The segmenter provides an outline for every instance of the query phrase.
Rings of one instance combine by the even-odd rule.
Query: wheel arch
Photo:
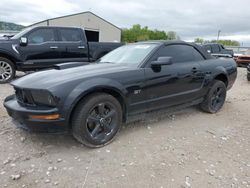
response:
[[[71,106],[71,107],[68,113],[67,122],[67,123],[70,129],[72,125],[72,123],[71,125],[73,115],[77,106],[84,100],[89,96],[98,93],[105,93],[110,95],[117,99],[117,100],[120,104],[122,109],[123,118],[123,122],[126,121],[127,108],[127,104],[124,96],[120,90],[116,88],[109,86],[97,86],[93,88],[91,88],[81,93],[75,100]]]
[[[225,83],[226,87],[228,86],[228,78],[225,73],[219,73],[221,74],[217,74],[214,78],[214,80],[219,80]]]
[[[0,57],[8,59],[13,62],[13,63],[15,66],[16,69],[16,60],[12,55],[1,50],[0,51]]]

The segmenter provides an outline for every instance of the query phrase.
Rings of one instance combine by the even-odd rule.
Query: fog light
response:
[[[47,120],[54,120],[59,119],[60,115],[59,117],[59,114],[53,114],[49,115],[30,115],[29,118],[32,119]]]

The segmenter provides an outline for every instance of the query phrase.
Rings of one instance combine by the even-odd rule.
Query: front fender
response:
[[[1,49],[0,47],[0,54],[3,54],[6,58],[10,58],[10,60],[14,60],[17,61],[18,57],[18,55],[14,54],[14,51],[13,53],[8,51],[4,49]]]
[[[97,92],[101,90],[99,89],[108,89],[116,92],[119,93],[125,103],[126,107],[127,106],[127,102],[125,97],[128,92],[124,87],[122,84],[117,81],[106,78],[93,78],[93,79],[86,81],[83,82],[75,87],[70,93],[67,97],[65,101],[63,109],[63,113],[67,115],[65,117],[67,122],[69,122],[70,118],[70,116],[74,108],[78,103],[80,100],[84,98],[87,94],[97,91]]]

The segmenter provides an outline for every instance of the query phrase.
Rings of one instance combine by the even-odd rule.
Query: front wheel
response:
[[[200,105],[201,109],[206,112],[212,113],[216,113],[217,112],[223,107],[226,97],[226,92],[227,92],[225,83],[221,81],[217,80],[215,80],[212,85],[212,86],[208,92],[208,93],[205,98],[205,99]]]
[[[122,121],[122,111],[120,103],[112,96],[107,94],[101,93],[97,93],[99,94],[94,94],[87,97],[77,106],[74,112],[72,122],[72,129],[73,135],[78,141],[87,146],[92,148],[101,147],[111,142],[114,138],[120,129]]]
[[[16,72],[15,67],[13,63],[13,62],[8,59],[1,57],[0,58],[0,84],[6,83],[12,80],[15,76]]]

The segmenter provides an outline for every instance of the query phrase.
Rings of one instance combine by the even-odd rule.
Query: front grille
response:
[[[245,60],[249,60],[250,62],[250,57],[238,57],[238,59]]]
[[[15,92],[16,96],[18,102],[24,105],[32,105],[33,107],[34,103],[31,93],[27,90],[18,88],[15,88]]]

